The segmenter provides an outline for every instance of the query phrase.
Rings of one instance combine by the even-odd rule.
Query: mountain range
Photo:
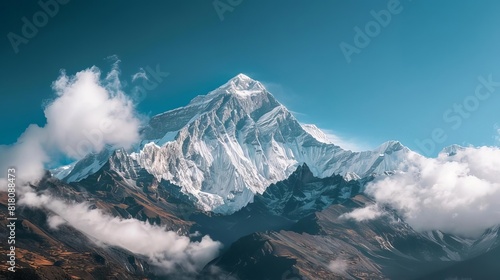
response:
[[[336,174],[344,176],[349,179],[355,179],[394,170],[405,160],[411,151],[396,141],[386,142],[373,151],[355,152],[342,149],[329,141],[323,132],[313,125],[303,125],[281,104],[270,94],[260,82],[254,80],[243,74],[239,74],[220,87],[206,95],[196,97],[187,106],[172,110],[152,117],[148,125],[143,130],[143,139],[138,146],[115,157],[114,166],[126,177],[133,177],[138,168],[143,168],[158,180],[163,179],[180,187],[182,192],[191,197],[200,209],[217,213],[230,214],[240,209],[252,201],[255,194],[262,194],[269,185],[288,178],[301,163],[307,164],[315,176],[322,178]],[[102,167],[112,154],[111,150],[107,149],[98,154],[91,154],[74,165],[55,170],[55,176],[68,182],[74,182],[82,180]]]
[[[483,271],[480,264],[498,255],[500,240],[499,227],[491,228],[478,238],[466,238],[438,231],[421,232],[413,229],[398,212],[386,206],[377,206],[374,200],[363,192],[367,184],[378,177],[389,176],[403,169],[416,157],[422,157],[396,141],[388,141],[371,151],[355,152],[336,146],[316,125],[300,123],[287,108],[276,100],[263,84],[243,74],[239,74],[215,90],[195,98],[187,105],[152,117],[141,132],[142,140],[130,149],[108,146],[100,152],[91,154],[72,164],[51,170],[32,189],[38,193],[48,193],[67,200],[85,203],[122,219],[135,219],[170,230],[194,240],[202,235],[208,235],[225,245],[218,257],[210,261],[197,273],[182,271],[172,274],[163,273],[146,257],[119,247],[101,244],[70,226],[65,226],[56,231],[49,226],[50,211],[26,208],[19,213],[22,226],[20,232],[21,264],[25,279],[172,279],[441,279],[448,277],[473,277]],[[384,215],[364,222],[349,217],[350,212],[370,206],[383,208]],[[456,269],[461,264],[471,264],[472,270]],[[2,198],[1,210],[4,215],[8,209]],[[451,155],[458,147],[450,147],[444,151]],[[1,234],[7,236],[6,227],[2,226]]]

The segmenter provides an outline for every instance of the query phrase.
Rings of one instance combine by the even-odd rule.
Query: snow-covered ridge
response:
[[[320,142],[330,144],[334,144],[328,139],[327,135],[316,126],[313,124],[302,124],[302,128],[308,133],[314,137],[314,138]]]
[[[61,166],[57,168],[50,170],[52,175],[53,176],[57,178],[62,180],[63,179],[71,173],[76,163],[77,162],[75,162],[68,165]]]
[[[154,116],[143,132],[144,138],[134,151],[129,151],[125,158],[119,161],[131,166],[140,166],[159,180],[163,179],[181,187],[183,192],[195,198],[199,207],[205,210],[223,213],[231,213],[243,207],[253,200],[255,193],[263,193],[270,184],[288,178],[300,164],[306,163],[315,177],[322,178],[337,174],[353,179],[397,169],[411,151],[395,140],[385,143],[373,151],[362,152],[358,153],[344,150],[328,141],[325,134],[314,125],[301,125],[293,115],[269,93],[261,83],[252,79],[245,75],[240,74],[207,95],[197,96],[186,106]],[[92,169],[103,161],[94,159],[86,159]],[[73,180],[78,180],[78,174],[69,174]],[[88,171],[78,162],[80,170]]]

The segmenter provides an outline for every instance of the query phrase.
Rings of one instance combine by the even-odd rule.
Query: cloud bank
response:
[[[411,155],[408,165],[403,172],[399,172],[391,176],[382,177],[367,185],[366,193],[374,197],[377,203],[389,206],[398,211],[413,228],[419,231],[438,230],[467,237],[476,237],[489,228],[500,224],[500,148],[494,147],[469,147],[456,149],[452,154],[442,153],[436,158],[426,158],[416,154]],[[362,210],[357,213],[351,213],[351,215],[364,217]]]
[[[48,195],[40,195],[30,192],[25,194],[19,202],[22,205],[51,211],[53,215],[48,219],[49,226],[56,229],[63,224],[67,224],[83,233],[100,246],[114,246],[126,249],[135,254],[146,255],[153,264],[162,268],[169,272],[175,272],[179,269],[185,272],[193,273],[201,269],[204,265],[217,256],[222,244],[213,240],[208,236],[203,236],[200,242],[191,242],[189,237],[180,235],[172,231],[166,231],[164,227],[153,226],[148,223],[133,219],[124,219],[110,216],[97,209],[90,210],[86,203],[72,204]]]
[[[130,99],[123,93],[119,77],[118,63],[115,63],[112,70],[105,77],[101,77],[101,72],[96,66],[79,72],[72,76],[68,76],[64,71],[52,85],[57,97],[46,105],[44,112],[47,122],[45,126],[30,125],[14,144],[8,146],[0,145],[0,169],[5,170],[9,167],[16,167],[24,180],[33,181],[40,177],[43,173],[44,167],[53,158],[61,155],[75,159],[79,159],[92,152],[100,152],[107,144],[126,148],[139,140],[139,129],[141,122]]]

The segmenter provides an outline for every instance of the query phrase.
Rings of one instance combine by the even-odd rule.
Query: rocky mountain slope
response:
[[[16,262],[17,270],[15,274],[9,273],[6,268],[6,256],[2,250],[0,279],[4,275],[10,279],[133,279],[155,275],[158,269],[150,265],[148,259],[144,256],[138,255],[118,247],[102,246],[105,244],[98,244],[89,237],[69,225],[60,225],[57,230],[50,226],[49,218],[54,215],[49,211],[20,206],[17,211],[18,221],[16,221]],[[111,215],[128,219],[132,218],[164,226],[168,229],[187,233],[191,223],[181,219],[182,215],[177,209],[182,208],[182,203],[176,200],[172,201],[156,192],[145,190],[154,186],[151,182],[145,186],[144,192],[138,192],[126,185],[122,178],[116,174],[110,173],[99,174],[101,184],[89,186],[83,181],[78,184],[69,185],[47,175],[32,189],[40,194],[47,193],[72,202],[86,203],[92,208],[98,208]],[[0,230],[0,237],[7,239],[7,228],[4,224],[7,216],[7,205],[3,203],[6,199],[0,203],[0,213],[2,217],[2,226]],[[2,194],[2,198],[7,195]]]
[[[258,232],[246,236],[233,243],[229,249],[205,268],[205,273],[209,274],[213,267],[221,268],[227,276],[239,279],[415,279],[419,278],[426,279],[430,275],[452,275],[449,268],[440,273],[433,271],[444,269],[451,265],[460,266],[462,260],[468,259],[478,252],[478,244],[494,239],[497,243],[500,239],[496,230],[493,235],[486,233],[474,242],[459,237],[436,232],[421,233],[414,230],[399,216],[389,209],[385,209],[387,214],[375,219],[360,221],[346,218],[345,214],[374,203],[364,195],[360,194],[346,200],[340,204],[333,204],[327,208],[305,217],[286,230]],[[464,263],[472,262],[477,266],[476,258]]]

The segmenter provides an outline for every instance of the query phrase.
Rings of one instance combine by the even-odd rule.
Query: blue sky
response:
[[[12,144],[30,123],[44,124],[42,105],[55,96],[50,87],[62,68],[71,74],[94,65],[105,71],[110,69],[112,63],[105,58],[116,54],[121,60],[122,77],[132,85],[131,76],[141,68],[158,68],[170,74],[156,86],[138,106],[140,112],[151,115],[187,104],[194,96],[206,93],[241,72],[263,82],[278,99],[294,112],[300,121],[316,125],[360,146],[372,148],[387,140],[399,140],[410,148],[433,156],[443,147],[452,144],[495,145],[495,125],[500,124],[500,87],[493,86],[500,78],[500,16],[500,2],[491,0],[479,1],[361,1],[278,1],[221,0],[219,5],[237,4],[219,15],[212,1],[106,1],[68,1],[38,29],[34,36],[18,46],[17,54],[7,36],[11,32],[22,36],[23,16],[33,22],[33,14],[44,10],[34,1],[7,0],[0,4],[3,38],[0,42],[0,92],[2,99],[0,106],[0,144]],[[361,47],[355,43],[356,26],[365,33],[367,25],[374,36]],[[374,14],[391,15],[378,30],[373,29]],[[340,47],[342,42],[358,49],[347,58]],[[492,80],[489,87],[480,82],[479,77]],[[474,95],[478,86],[480,99]]]

